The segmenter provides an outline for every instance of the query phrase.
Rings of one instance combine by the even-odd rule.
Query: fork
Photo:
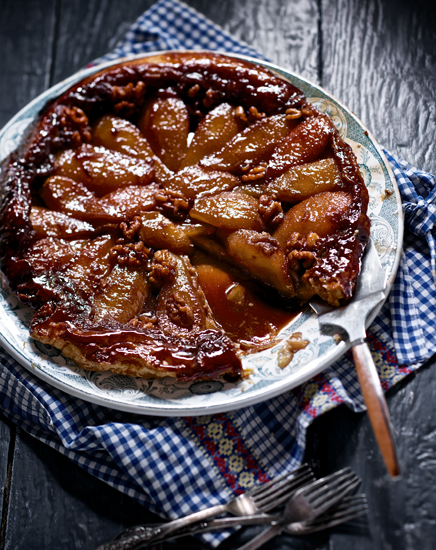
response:
[[[283,531],[292,535],[306,535],[323,530],[360,518],[368,513],[368,506],[365,493],[356,495],[350,495],[345,497],[336,505],[324,513],[311,520],[300,522],[295,522],[286,526]]]
[[[281,533],[287,525],[291,523],[312,520],[324,513],[350,493],[361,481],[348,467],[331,475],[313,482],[297,491],[293,497],[287,502],[284,513],[279,521],[272,524],[269,528],[238,549],[241,550],[254,550],[258,548],[275,536]]]
[[[129,529],[120,534],[116,540],[99,546],[96,550],[131,550],[153,542],[159,541],[164,537],[189,526],[226,513],[236,516],[250,516],[256,514],[265,514],[287,501],[294,492],[314,479],[313,473],[308,465],[303,465],[294,471],[283,475],[257,487],[253,490],[237,497],[228,503],[213,506],[167,523],[162,524],[153,529],[148,529],[138,534],[137,529]]]
[[[367,500],[365,494],[358,494],[344,497],[341,501],[326,512],[311,520],[295,522],[288,524],[282,531],[292,535],[306,535],[333,527],[354,520],[367,514],[368,510]],[[270,525],[281,519],[281,515],[273,516],[264,514],[244,517],[227,517],[198,523],[187,528],[179,530],[160,539],[159,543],[169,540],[173,540],[182,537],[220,531],[252,525]],[[131,533],[135,532],[139,536],[154,528],[146,525],[141,525],[132,528]]]

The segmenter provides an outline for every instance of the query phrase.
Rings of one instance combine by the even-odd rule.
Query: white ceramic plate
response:
[[[88,401],[109,407],[136,413],[166,416],[196,415],[223,412],[258,403],[287,391],[308,380],[331,364],[346,352],[348,345],[344,340],[337,345],[332,336],[320,330],[316,315],[308,309],[282,331],[284,336],[299,330],[311,345],[297,353],[291,363],[283,370],[278,367],[277,356],[280,344],[271,349],[244,358],[244,367],[253,369],[250,379],[236,384],[225,384],[219,381],[181,383],[169,378],[157,381],[152,381],[105,372],[99,373],[85,371],[61,355],[58,350],[35,341],[29,337],[29,326],[33,313],[31,309],[20,304],[15,296],[9,293],[3,283],[0,298],[0,341],[6,350],[22,365],[37,376],[63,391]],[[322,111],[330,115],[341,135],[352,147],[369,191],[369,213],[372,222],[371,234],[389,282],[393,281],[399,261],[403,232],[403,223],[400,197],[392,171],[380,147],[360,121],[344,106],[319,87],[285,70],[264,62],[258,62],[294,84]],[[25,131],[48,101],[56,97],[83,78],[103,68],[119,63],[119,60],[82,71],[48,90],[25,107],[0,131],[0,162],[16,148]],[[234,56],[251,61],[257,61],[241,56]]]

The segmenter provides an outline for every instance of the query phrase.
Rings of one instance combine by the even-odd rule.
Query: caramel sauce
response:
[[[231,272],[219,267],[207,264],[196,265],[199,283],[213,312],[213,316],[232,340],[236,342],[243,342],[249,348],[250,344],[254,346],[271,343],[280,330],[286,326],[302,312],[298,308],[287,309],[250,288],[250,283],[239,281]]]

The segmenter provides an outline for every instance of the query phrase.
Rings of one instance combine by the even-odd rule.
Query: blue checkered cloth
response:
[[[145,417],[108,409],[72,397],[36,378],[4,352],[0,351],[0,404],[5,415],[29,433],[59,451],[87,471],[164,517],[174,518],[211,505],[221,503],[272,476],[295,469],[303,459],[307,427],[316,416],[342,402],[356,411],[365,410],[352,360],[347,356],[313,379],[292,391],[261,404],[225,414],[193,418],[167,418]],[[406,220],[405,238],[401,264],[389,300],[369,330],[369,338],[383,384],[386,389],[418,367],[436,352],[436,304],[434,219],[435,178],[386,153],[396,176],[403,201]],[[200,14],[175,0],[161,0],[139,18],[115,51],[99,61],[150,51],[184,48],[218,50],[260,57],[254,50],[238,42]],[[204,536],[212,546],[218,545],[225,534]]]

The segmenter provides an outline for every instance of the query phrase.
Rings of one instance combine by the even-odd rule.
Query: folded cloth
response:
[[[0,401],[4,414],[28,432],[65,455],[86,470],[164,517],[174,518],[213,504],[221,503],[274,475],[295,469],[303,459],[307,426],[320,414],[343,402],[357,412],[365,409],[351,357],[347,356],[311,380],[284,395],[251,407],[225,414],[188,418],[144,417],[104,408],[66,394],[35,377],[4,352],[0,352]],[[389,388],[420,365],[436,351],[436,291],[434,283],[435,248],[433,235],[435,178],[386,153],[398,181],[406,216],[406,234],[401,264],[389,300],[369,330],[369,340],[384,388]],[[241,44],[192,9],[174,0],[160,0],[133,25],[126,38],[106,59],[159,49],[203,48],[260,56],[247,46]],[[205,540],[215,547],[225,535],[205,535]]]

